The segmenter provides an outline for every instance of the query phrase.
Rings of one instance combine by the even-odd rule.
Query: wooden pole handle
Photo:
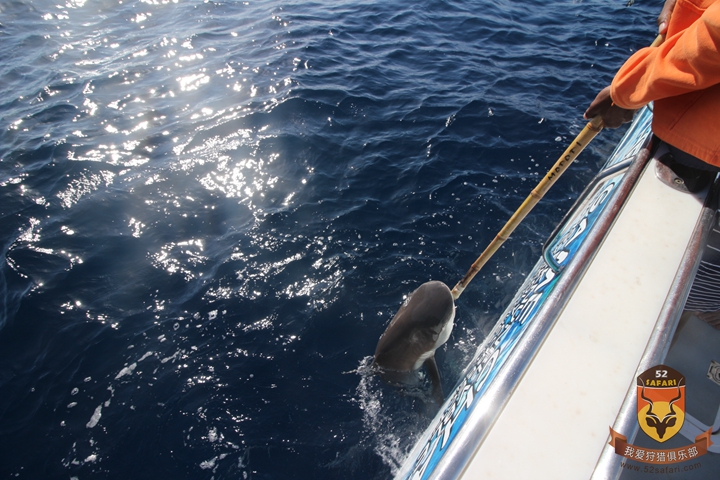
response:
[[[454,300],[458,298],[472,279],[499,248],[527,215],[589,143],[603,128],[602,119],[598,116],[590,121],[567,148],[548,172],[532,191],[474,263],[462,279],[451,289]]]
[[[452,295],[455,300],[460,296],[468,284],[505,241],[520,223],[582,151],[603,128],[603,123],[600,116],[596,116],[587,124],[561,156],[546,175],[531,192],[522,204],[515,212],[488,246],[477,259],[462,279],[452,288]],[[650,46],[655,48],[664,42],[664,35],[658,35]]]

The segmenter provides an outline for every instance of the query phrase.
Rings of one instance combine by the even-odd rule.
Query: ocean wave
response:
[[[626,55],[651,37],[653,13],[649,7],[588,3],[430,1],[426,2],[246,2],[13,0],[0,3],[0,74],[0,220],[2,263],[0,270],[0,400],[0,475],[42,478],[64,476],[214,478],[388,478],[432,413],[422,409],[421,394],[405,396],[357,372],[406,294],[430,278],[453,285],[584,123],[581,111]],[[536,208],[460,300],[454,336],[436,355],[447,390],[539,254],[540,245],[617,139],[609,133],[597,142]]]

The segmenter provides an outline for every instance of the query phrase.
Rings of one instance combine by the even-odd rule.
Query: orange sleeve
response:
[[[622,108],[637,109],[652,101],[707,88],[720,82],[720,0],[706,9],[700,18],[686,29],[668,38],[661,46],[644,48],[632,55],[616,74],[611,86],[611,96],[614,102]]]

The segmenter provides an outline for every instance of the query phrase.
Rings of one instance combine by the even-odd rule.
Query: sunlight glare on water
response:
[[[401,392],[371,376],[368,366],[378,338],[404,298],[427,279],[456,282],[560,152],[562,142],[579,132],[583,108],[627,55],[652,36],[653,9],[649,6],[585,2],[340,2],[145,0],[13,0],[0,3],[0,138],[0,228],[4,260],[0,270],[0,478],[390,478],[433,414],[424,385]],[[620,136],[607,132],[543,201],[463,295],[451,340],[437,354],[445,392],[451,389],[471,355],[538,257],[542,243]]]

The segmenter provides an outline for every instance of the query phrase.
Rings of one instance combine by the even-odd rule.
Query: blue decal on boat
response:
[[[549,255],[545,256],[546,261],[557,271],[568,264],[583,243],[590,230],[603,210],[623,176],[624,171],[597,183],[584,205],[569,219],[552,242],[548,246]]]
[[[419,454],[408,477],[412,479],[426,479],[430,475],[457,434],[475,405],[505,362],[506,358],[512,351],[528,322],[542,305],[544,300],[551,292],[559,276],[548,266],[533,271],[531,282],[517,299],[512,309],[490,334],[485,348],[477,354],[460,384],[454,390],[443,412],[423,450]]]

